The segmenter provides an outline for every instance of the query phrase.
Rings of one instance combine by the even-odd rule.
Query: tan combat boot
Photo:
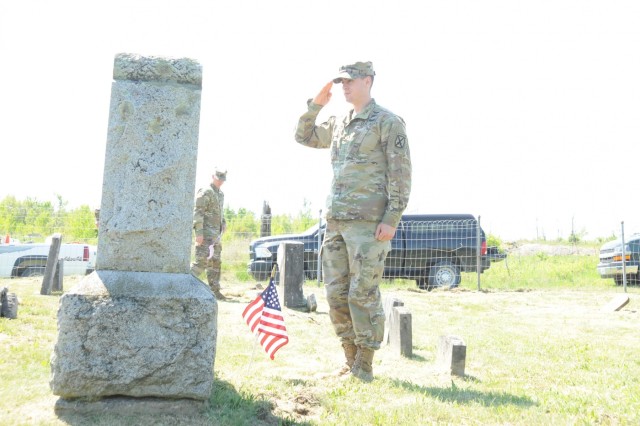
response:
[[[351,373],[354,376],[365,382],[370,382],[373,380],[372,363],[374,354],[374,350],[370,348],[358,346],[358,348],[355,361],[352,368]]]
[[[357,349],[358,349],[356,345],[352,343],[346,343],[342,343],[342,344],[346,360],[345,364],[342,367],[337,373],[337,375],[342,376],[350,373],[354,364],[356,357]]]
[[[217,300],[227,300],[227,297],[224,296],[219,289],[214,289],[212,290],[214,294],[215,295]]]

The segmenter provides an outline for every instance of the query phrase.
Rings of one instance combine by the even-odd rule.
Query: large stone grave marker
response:
[[[189,273],[192,233],[192,221],[201,93],[202,67],[194,60],[119,54],[115,56],[100,215],[96,270],[61,298],[58,314],[58,337],[51,360],[52,376],[50,384],[54,394],[66,399],[96,400],[103,397],[155,397],[171,399],[186,398],[203,401],[208,399],[212,389],[217,330],[217,302],[208,287]]]

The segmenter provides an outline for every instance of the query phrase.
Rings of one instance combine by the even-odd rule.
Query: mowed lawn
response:
[[[203,412],[194,414],[101,412],[57,415],[53,408],[57,398],[49,389],[51,353],[57,336],[56,313],[60,295],[40,296],[40,278],[0,280],[0,284],[18,295],[20,302],[17,320],[0,319],[0,423],[9,425],[116,424],[215,424],[244,425],[297,424],[379,425],[454,424],[507,424],[530,425],[563,424],[640,424],[640,289],[631,286],[628,290],[629,303],[619,311],[603,311],[603,307],[615,296],[626,293],[619,287],[609,285],[557,288],[477,291],[472,281],[456,291],[418,291],[412,281],[385,282],[382,295],[401,299],[412,316],[413,357],[404,358],[387,345],[375,354],[373,383],[362,383],[354,379],[343,380],[332,374],[342,363],[341,347],[331,327],[323,288],[310,281],[304,288],[305,297],[313,293],[318,300],[318,311],[310,313],[283,308],[290,341],[271,361],[242,322],[241,312],[258,291],[254,282],[225,283],[224,291],[232,300],[218,303],[218,330],[214,390]],[[443,335],[461,336],[467,346],[465,377],[452,376],[442,371],[437,362],[438,339]],[[64,281],[66,290],[83,277],[75,277]]]

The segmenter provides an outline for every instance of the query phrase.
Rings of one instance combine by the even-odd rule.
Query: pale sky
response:
[[[121,52],[153,56],[190,57],[203,65],[203,85],[196,187],[206,185],[216,164],[228,168],[228,180],[223,188],[229,208],[243,207],[259,214],[266,199],[275,214],[299,212],[307,199],[315,213],[323,207],[331,178],[329,151],[299,147],[292,137],[296,121],[311,99],[343,64],[371,60],[377,74],[372,94],[378,103],[405,118],[413,165],[413,189],[407,213],[470,213],[480,217],[485,230],[506,240],[544,236],[548,239],[567,238],[573,228],[591,239],[619,234],[622,220],[627,234],[640,229],[640,2],[636,0],[560,0],[362,1],[256,0],[250,1],[164,0],[59,1],[3,0],[0,4],[0,200],[7,195],[53,202],[58,193],[74,207],[84,204],[96,209],[100,204],[114,55]],[[338,85],[321,117],[343,114],[348,109]]]

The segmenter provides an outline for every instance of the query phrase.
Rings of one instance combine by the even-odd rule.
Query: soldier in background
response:
[[[221,292],[220,282],[221,272],[221,254],[222,248],[221,239],[226,227],[226,222],[224,218],[224,195],[220,188],[225,181],[227,172],[217,169],[212,177],[212,182],[210,186],[199,190],[196,197],[194,211],[193,228],[195,232],[195,261],[191,266],[191,273],[198,278],[205,270],[208,283],[217,299],[222,300],[228,299]]]
[[[376,104],[370,93],[375,74],[371,62],[357,62],[340,68],[338,75],[324,86],[315,98],[309,100],[307,110],[299,119],[295,136],[297,142],[308,147],[330,149],[334,175],[326,212],[327,226],[321,253],[325,286],[331,319],[335,332],[341,340],[346,360],[345,366],[339,371],[339,375],[352,375],[364,381],[373,380],[372,362],[374,354],[383,339],[385,317],[379,287],[384,268],[384,263],[401,216],[408,203],[411,185],[411,161],[404,120]],[[330,101],[332,84],[342,84],[345,99],[354,106],[343,118],[330,117],[326,122],[316,125],[316,118],[320,111]]]

